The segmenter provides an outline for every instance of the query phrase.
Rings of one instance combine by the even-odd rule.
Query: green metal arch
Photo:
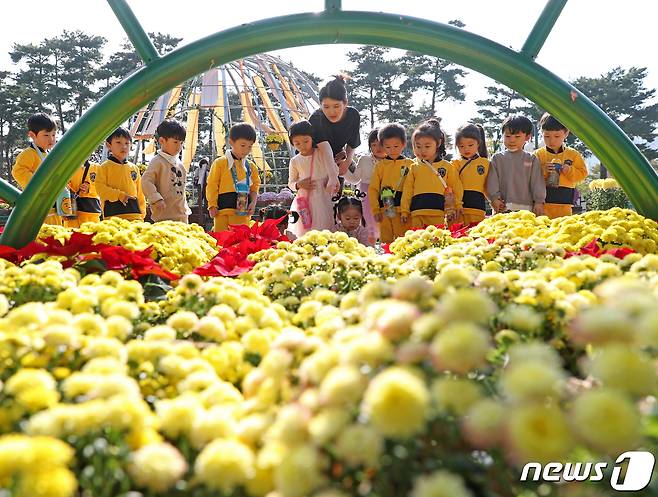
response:
[[[154,58],[141,26],[129,33],[149,63],[108,93],[71,128],[48,156],[20,197],[6,185],[0,185],[0,195],[16,198],[16,203],[0,242],[11,246],[23,246],[35,237],[42,221],[68,179],[99,143],[132,114],[170,88],[209,68],[261,52],[306,45],[340,43],[375,44],[421,52],[453,61],[490,77],[517,91],[554,115],[575,133],[612,172],[640,212],[658,220],[658,177],[645,158],[616,124],[578,90],[532,60],[548,33],[538,33],[537,39],[525,53],[519,53],[478,35],[452,26],[411,17],[380,13],[340,11],[340,1],[327,0],[327,11],[320,13],[306,13],[273,18],[228,29],[182,47],[161,58]],[[119,17],[123,25],[136,21],[133,16]]]

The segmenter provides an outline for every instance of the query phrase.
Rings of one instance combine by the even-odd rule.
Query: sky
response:
[[[620,3],[612,0],[570,0],[537,58],[538,63],[567,80],[581,76],[598,76],[616,66],[628,67],[639,66],[648,68],[647,87],[658,89],[658,57],[656,53],[655,23],[658,18],[658,2],[651,0],[624,0],[622,9]],[[227,0],[127,0],[147,32],[158,31],[182,37],[185,44],[229,27],[280,15],[323,10],[323,0],[243,0],[239,2]],[[459,19],[466,24],[466,29],[519,51],[547,0],[499,1],[483,0],[342,0],[343,10],[373,10],[406,15],[442,22]],[[13,43],[29,43],[60,34],[64,30],[81,30],[108,38],[110,49],[117,48],[125,35],[105,0],[30,0],[28,10],[23,2],[2,0],[2,27],[0,31],[0,69],[11,69],[11,62],[8,53]],[[340,70],[349,69],[346,53],[356,47],[349,45],[322,45],[279,50],[272,53],[324,79]],[[441,103],[439,111],[449,132],[477,115],[474,101],[485,96],[485,86],[493,83],[490,79],[470,71],[463,81],[467,100],[463,103]]]

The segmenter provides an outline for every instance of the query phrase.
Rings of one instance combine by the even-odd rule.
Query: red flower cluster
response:
[[[230,226],[228,231],[216,233],[210,233],[217,241],[218,246],[222,248],[214,258],[206,264],[194,270],[194,274],[202,276],[228,276],[233,277],[248,271],[253,267],[254,263],[247,259],[248,255],[273,247],[278,241],[289,241],[286,237],[279,232],[277,226],[284,218],[270,219],[261,224],[257,222],[251,227],[244,225]]]
[[[611,255],[619,259],[622,259],[628,255],[636,252],[632,249],[628,248],[620,248],[604,250],[601,247],[599,243],[599,239],[595,239],[576,252],[568,252],[565,254],[565,258],[581,255],[590,255],[599,259],[603,255]]]
[[[89,261],[97,261],[101,263],[95,267],[98,271],[112,270],[121,271],[129,269],[131,276],[135,279],[152,274],[167,280],[174,280],[180,277],[164,269],[150,256],[152,250],[151,246],[141,251],[131,251],[119,246],[114,246],[103,244],[95,244],[93,240],[94,234],[85,234],[74,231],[69,239],[63,244],[52,236],[38,241],[34,241],[21,249],[16,249],[6,246],[0,246],[0,257],[10,261],[15,264],[19,264],[38,254],[44,254],[50,256],[62,256],[67,258],[62,263],[63,267],[78,267],[88,272],[93,266]]]

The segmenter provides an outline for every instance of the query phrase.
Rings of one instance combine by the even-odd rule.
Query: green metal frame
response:
[[[555,116],[586,144],[615,176],[637,209],[645,216],[658,219],[658,177],[647,160],[617,125],[583,94],[557,76],[533,61],[551,29],[533,29],[525,45],[527,51],[519,53],[478,35],[452,26],[410,17],[380,13],[342,11],[340,0],[325,0],[326,11],[319,13],[304,13],[269,19],[228,29],[179,48],[163,57],[158,56],[124,0],[108,0],[146,65],[114,88],[82,116],[50,153],[20,196],[6,184],[0,187],[0,196],[16,203],[1,239],[0,243],[18,247],[34,239],[45,216],[68,179],[96,147],[118,126],[143,106],[176,85],[210,68],[253,54],[297,46],[338,43],[375,44],[416,51],[453,61],[488,76],[517,91]],[[552,26],[564,5],[564,0],[550,0],[542,16]]]

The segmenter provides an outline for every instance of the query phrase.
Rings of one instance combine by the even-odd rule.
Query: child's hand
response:
[[[132,196],[131,196],[125,193],[126,192],[121,192],[119,195],[119,201],[121,201],[125,206],[129,200],[133,200],[137,198]]]
[[[298,181],[297,184],[298,189],[303,189],[309,191],[313,191],[316,187],[316,181],[311,179],[312,178],[305,178],[305,179]]]
[[[400,219],[402,224],[406,224],[408,221],[409,217],[407,215],[401,214]]]
[[[571,168],[571,166],[566,164],[563,164],[561,169],[560,174],[568,174]]]
[[[248,208],[248,212],[250,216],[253,216],[255,214],[256,208],[256,202],[253,202],[249,204]]]
[[[492,201],[492,206],[494,210],[498,213],[503,212],[505,209],[505,204],[503,200],[501,199],[496,199]]]
[[[85,194],[89,193],[89,183],[85,181],[86,182],[82,183],[79,189],[79,193]]]
[[[337,161],[338,170],[339,172],[339,176],[344,176],[347,172],[351,163],[351,161],[346,160],[348,159],[344,159],[340,161]]]
[[[535,204],[533,207],[533,212],[534,212],[536,216],[540,216],[544,215],[544,204]]]
[[[374,214],[374,218],[377,223],[381,223],[383,220],[383,214],[381,213],[376,213],[378,214]]]
[[[218,208],[216,207],[210,207],[208,210],[209,214],[212,218],[216,218],[218,215]]]

